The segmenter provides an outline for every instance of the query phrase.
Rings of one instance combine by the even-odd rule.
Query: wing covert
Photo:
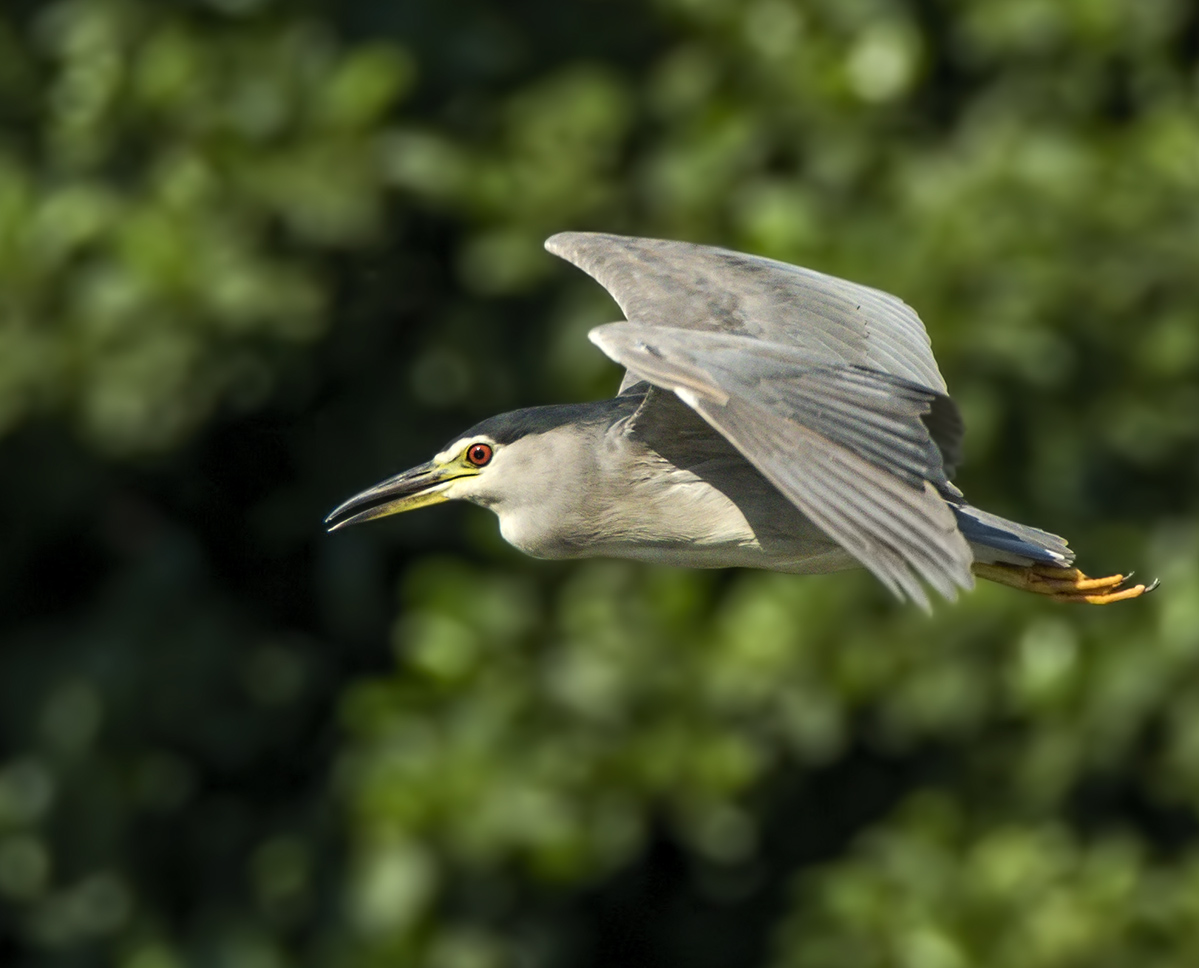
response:
[[[949,487],[940,451],[922,420],[940,394],[888,374],[813,358],[796,348],[742,335],[625,323],[606,324],[591,331],[591,339],[635,377],[672,391],[698,413],[806,515],[868,568],[895,594],[929,607],[921,578],[950,600],[959,588],[972,588],[971,552],[938,488]]]

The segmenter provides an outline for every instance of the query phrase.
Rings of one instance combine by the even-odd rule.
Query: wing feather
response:
[[[945,384],[934,359],[926,331],[916,312],[899,298],[882,291],[808,269],[765,258],[697,244],[595,233],[563,232],[546,241],[547,249],[589,273],[610,292],[630,322],[746,335],[802,349],[827,362],[868,367],[944,393]]]
[[[801,511],[865,565],[894,593],[929,607],[921,579],[949,599],[973,584],[970,568],[973,556],[939,487],[949,488],[940,451],[922,420],[941,395],[896,376],[859,367],[830,363],[820,354],[742,334],[689,330],[625,322],[596,327],[590,337],[605,353],[642,379],[674,392],[732,444]]]

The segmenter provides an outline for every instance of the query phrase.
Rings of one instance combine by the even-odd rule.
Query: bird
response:
[[[695,243],[588,232],[561,232],[546,240],[546,249],[589,274],[610,293],[626,318],[590,329],[589,340],[626,371],[615,398],[528,408],[489,417],[453,438],[430,460],[355,494],[327,515],[329,531],[442,502],[461,499],[494,511],[505,541],[538,558],[616,557],[694,568],[755,568],[802,575],[865,567],[897,598],[931,610],[928,588],[950,601],[973,587],[976,576],[1061,601],[1106,604],[1140,597],[1158,583],[1129,585],[1130,573],[1091,578],[1073,566],[1074,555],[1064,538],[973,507],[952,481],[962,455],[963,422],[934,358],[929,337],[917,313],[898,297],[881,290],[769,258]]]

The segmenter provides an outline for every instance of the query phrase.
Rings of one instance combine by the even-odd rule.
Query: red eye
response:
[[[481,467],[489,463],[493,455],[492,447],[484,443],[477,443],[470,446],[467,452],[467,459],[473,465]]]

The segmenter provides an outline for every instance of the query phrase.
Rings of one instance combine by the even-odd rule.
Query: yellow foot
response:
[[[1065,568],[1048,565],[1018,566],[1003,564],[976,563],[972,566],[974,573],[982,578],[1061,601],[1102,605],[1139,597],[1155,589],[1158,585],[1157,579],[1148,585],[1140,584],[1122,588],[1133,575],[1116,575],[1100,578],[1090,578],[1075,568]]]

